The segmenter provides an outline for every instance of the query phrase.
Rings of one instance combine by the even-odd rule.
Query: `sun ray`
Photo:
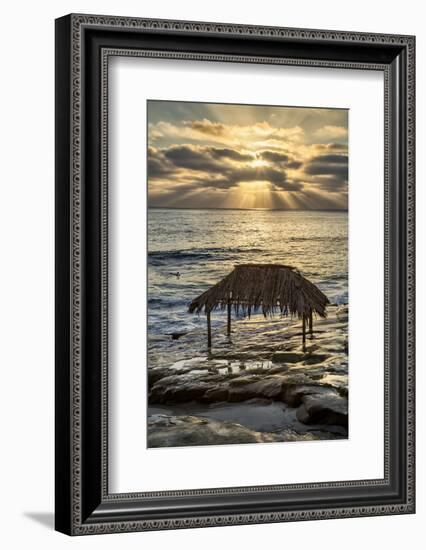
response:
[[[288,209],[347,209],[348,154],[347,111],[343,109],[300,108],[248,105],[155,101],[148,103],[148,140],[150,145],[148,159],[148,193],[150,205],[167,204],[174,207],[255,208]]]

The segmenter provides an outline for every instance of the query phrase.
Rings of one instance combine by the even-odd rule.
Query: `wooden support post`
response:
[[[309,330],[311,338],[312,340],[313,336],[313,314],[311,309],[309,316]]]
[[[232,302],[228,301],[227,308],[227,332],[228,338],[231,334],[231,303]]]
[[[306,339],[306,319],[304,315],[302,317],[302,342],[305,347]]]
[[[210,350],[212,341],[211,336],[211,312],[209,311],[207,311],[207,339],[208,347]]]

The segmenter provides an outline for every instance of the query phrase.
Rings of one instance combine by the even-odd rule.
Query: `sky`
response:
[[[334,109],[158,101],[148,100],[148,199],[150,207],[185,208],[258,208],[291,210],[348,209],[348,110]]]

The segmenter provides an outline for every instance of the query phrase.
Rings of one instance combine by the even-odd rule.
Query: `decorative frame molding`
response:
[[[415,37],[330,31],[83,15],[70,15],[56,21],[56,230],[57,237],[56,286],[56,529],[74,535],[223,525],[414,513],[414,262],[415,78]],[[177,59],[294,65],[383,71],[385,80],[385,432],[385,474],[383,480],[374,480],[148,493],[109,494],[107,461],[108,381],[107,325],[108,317],[108,149],[107,144],[108,104],[108,58],[116,55]],[[173,510],[173,498],[188,499],[188,511]],[[212,38],[212,51],[194,51],[205,37]],[[215,500],[218,513],[204,513],[203,506]],[[329,502],[313,504],[318,492],[322,492]],[[398,423],[395,408],[405,413]],[[371,504],[364,492],[375,498]]]

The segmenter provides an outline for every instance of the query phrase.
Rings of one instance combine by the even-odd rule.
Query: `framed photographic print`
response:
[[[56,21],[56,529],[70,535],[414,513],[414,153],[415,149],[414,36],[403,36],[70,14]]]

